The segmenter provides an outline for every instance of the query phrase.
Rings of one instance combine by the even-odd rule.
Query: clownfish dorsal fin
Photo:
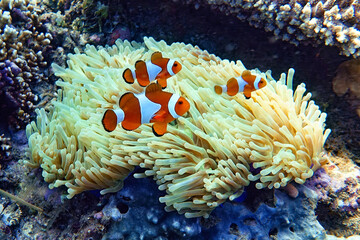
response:
[[[128,92],[124,94],[123,94],[119,100],[119,104],[120,108],[122,108],[130,101],[135,98],[136,98],[133,93],[129,92]]]
[[[137,61],[136,61],[135,65],[135,69],[138,71],[142,69],[146,68],[146,64],[143,60],[139,60]]]
[[[161,92],[162,90],[162,88],[160,84],[158,83],[152,83],[146,87],[145,93],[146,95],[150,93]]]
[[[162,53],[160,52],[154,52],[151,57],[151,62],[153,62],[154,61],[162,58]]]
[[[251,75],[251,71],[249,70],[244,70],[241,75],[243,77],[250,76]]]

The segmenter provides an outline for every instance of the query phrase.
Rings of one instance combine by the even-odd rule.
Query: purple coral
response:
[[[22,71],[20,67],[15,64],[15,63],[8,60],[4,61],[6,62],[0,62],[0,78],[1,82],[5,82],[5,85],[10,85],[14,84],[13,78],[15,77]]]
[[[324,168],[321,168],[317,170],[311,178],[306,181],[304,185],[315,191],[320,199],[325,199],[328,197],[327,194],[327,187],[329,186],[332,179],[330,177],[326,172]]]

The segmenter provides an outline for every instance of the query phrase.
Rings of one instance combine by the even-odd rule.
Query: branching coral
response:
[[[264,74],[253,69],[253,73],[260,74],[270,82],[267,87],[255,92],[253,97],[247,101],[241,93],[234,97],[215,95],[213,88],[215,84],[223,84],[231,77],[239,75],[246,69],[240,61],[234,62],[224,60],[190,45],[175,43],[169,46],[163,41],[157,42],[151,38],[144,38],[144,44],[116,41],[116,45],[97,49],[93,46],[88,45],[83,54],[76,49],[74,54],[69,54],[68,69],[53,64],[55,74],[62,78],[56,83],[60,88],[57,99],[48,113],[43,109],[37,110],[37,120],[27,126],[30,158],[26,163],[33,167],[42,167],[44,179],[53,187],[64,185],[68,188],[69,198],[85,190],[92,189],[103,189],[101,193],[117,191],[122,187],[122,182],[136,166],[147,169],[144,173],[135,175],[135,177],[153,177],[161,190],[166,190],[167,195],[159,199],[166,204],[166,211],[176,210],[187,217],[208,216],[213,209],[228,199],[232,200],[242,194],[244,187],[251,181],[258,181],[257,188],[279,188],[294,180],[301,184],[314,173],[326,160],[323,156],[322,147],[330,131],[324,131],[326,113],[321,113],[313,101],[309,101],[311,94],[304,95],[306,86],[301,83],[293,93],[292,87],[293,69],[289,70],[288,76],[283,74],[278,82],[270,76],[270,71]],[[149,59],[153,51],[160,51],[165,56],[180,61],[183,67],[181,72],[168,80],[168,91],[176,92],[189,99],[191,107],[187,116],[179,118],[168,129],[168,133],[161,137],[155,137],[149,125],[143,125],[134,131],[128,131],[118,128],[113,132],[109,133],[102,128],[101,119],[105,108],[118,108],[117,103],[120,96],[126,91],[139,92],[144,90],[136,84],[130,85],[125,83],[121,76],[124,69],[133,65],[139,59]],[[262,170],[257,174],[249,172],[253,167]]]
[[[37,102],[38,98],[32,91],[29,84],[47,80],[47,76],[40,70],[48,65],[44,57],[50,50],[49,44],[51,43],[52,35],[46,31],[44,21],[39,16],[43,12],[43,8],[37,5],[37,1],[9,1],[5,0],[0,2],[0,96],[1,102],[0,109],[8,118],[8,123],[17,128],[25,126],[30,120],[30,114],[33,110],[33,105]]]
[[[257,0],[208,0],[202,1],[196,0],[186,1],[193,2],[198,6],[204,3],[227,14],[234,14],[241,20],[247,20],[252,25],[256,27],[261,27],[268,31],[274,32],[276,38],[296,44],[310,39],[311,42],[324,43],[331,46],[334,45],[339,47],[344,55],[358,57],[359,53],[360,41],[359,20],[360,15],[359,8],[359,2],[352,0],[327,0],[299,1],[295,0],[287,1]]]
[[[0,158],[2,161],[7,160],[10,158],[11,151],[12,145],[10,140],[12,140],[9,138],[4,136],[6,135],[2,134],[0,136]]]

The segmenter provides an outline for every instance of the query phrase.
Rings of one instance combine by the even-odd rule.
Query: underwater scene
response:
[[[360,239],[360,2],[356,0],[297,0],[282,1],[260,0],[168,0],[159,1],[141,0],[45,0],[0,0],[0,239],[41,240],[311,240]]]

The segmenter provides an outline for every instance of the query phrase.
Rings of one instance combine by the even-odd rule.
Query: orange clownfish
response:
[[[122,127],[126,130],[134,130],[144,123],[153,123],[152,130],[156,136],[161,136],[167,132],[167,124],[186,113],[190,109],[190,104],[185,98],[178,95],[162,91],[161,85],[157,83],[152,83],[142,93],[136,94],[129,92],[122,95],[119,101],[120,109],[113,110],[109,109],[105,111],[102,121],[102,123],[106,131],[110,132],[116,129],[117,124],[121,122]]]
[[[164,88],[167,86],[167,79],[180,71],[182,67],[180,63],[172,59],[167,58],[163,58],[161,52],[154,52],[151,57],[150,61],[145,62],[142,60],[138,60],[135,64],[135,71],[128,68],[124,70],[123,75],[124,81],[132,85],[136,78],[140,86],[144,87],[148,85],[153,81],[157,80],[160,85]]]
[[[241,76],[234,78],[232,78],[228,80],[226,85],[216,85],[214,89],[217,94],[221,94],[222,92],[226,92],[229,96],[233,96],[237,94],[238,93],[243,92],[244,95],[247,100],[251,97],[251,92],[262,88],[266,86],[267,84],[266,80],[260,77],[261,76],[252,75],[250,71],[248,70],[244,70]]]

